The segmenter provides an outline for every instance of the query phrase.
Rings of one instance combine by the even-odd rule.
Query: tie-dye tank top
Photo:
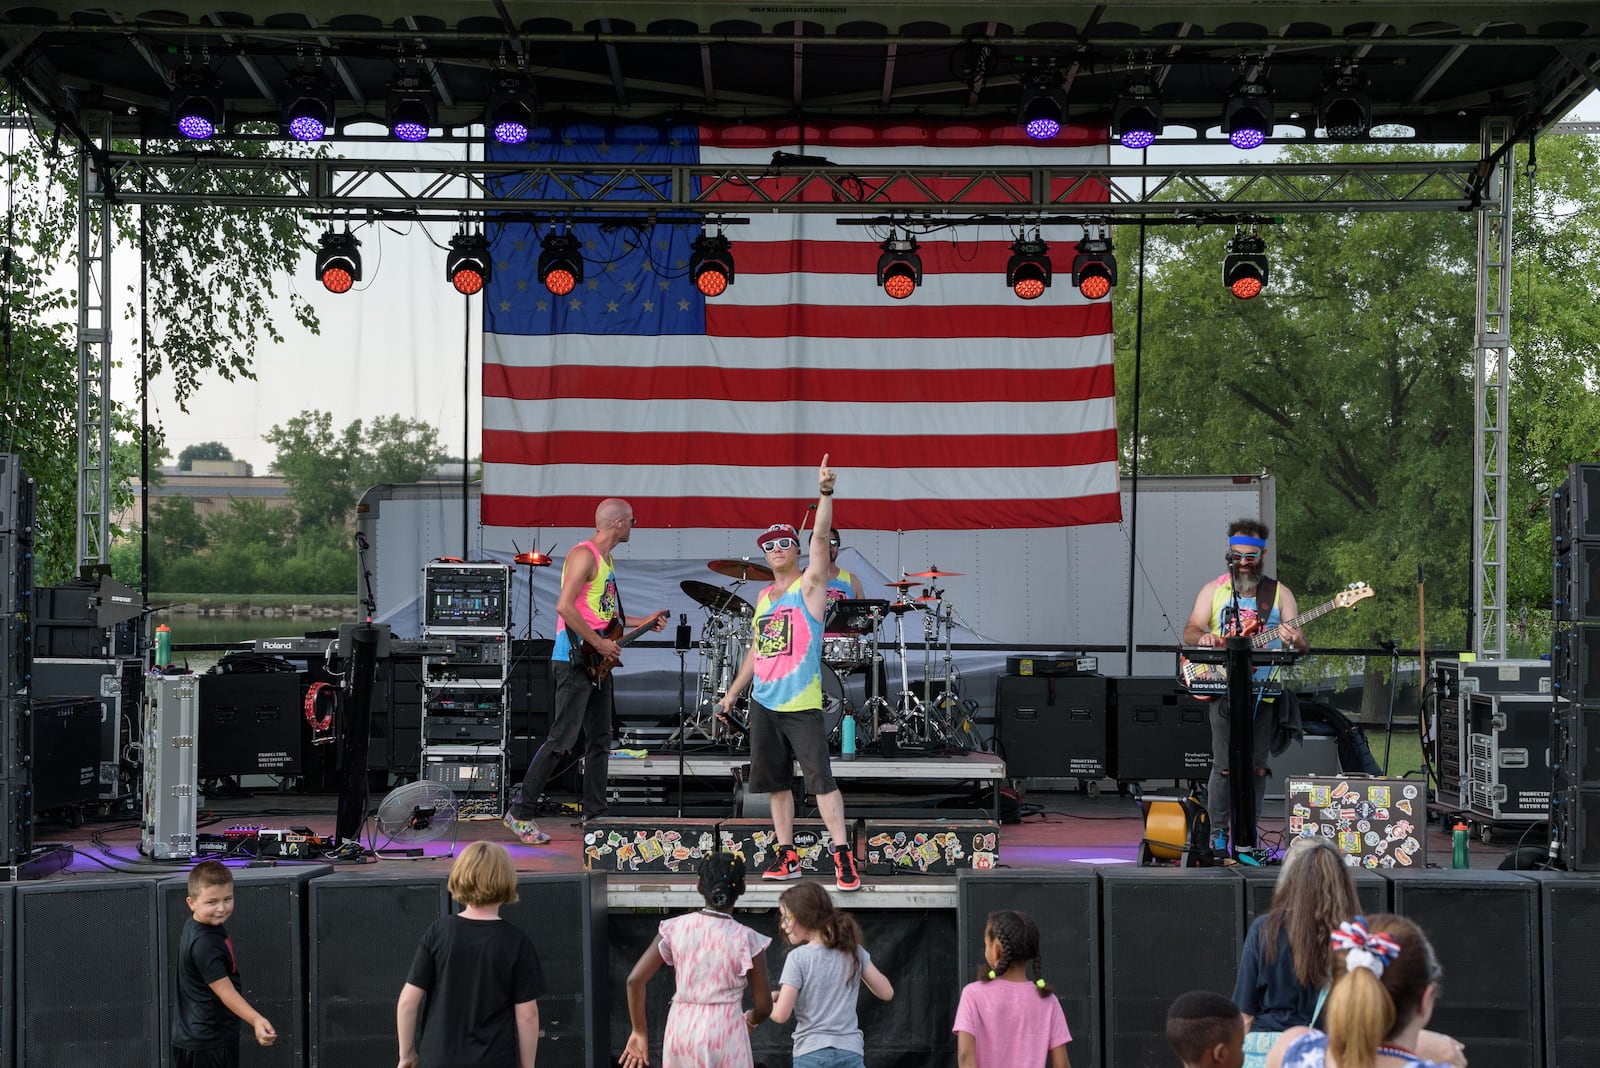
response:
[[[830,606],[835,602],[853,598],[854,594],[852,582],[853,576],[848,570],[840,569],[838,576],[829,581],[825,593]],[[847,633],[842,631],[827,631],[830,635],[834,634]]]
[[[596,573],[580,591],[576,603],[580,616],[598,633],[603,633],[611,621],[617,617],[619,604],[612,561],[597,550],[592,541],[586,541],[579,544],[563,561],[563,585],[567,567],[572,565],[579,550],[588,550],[596,562]],[[551,659],[571,662],[577,639],[568,631],[566,621],[558,615],[557,630]]]
[[[782,595],[774,599],[775,584],[762,590],[755,609],[753,699],[768,709],[780,712],[820,709],[822,705],[821,674],[822,621],[814,618],[807,609],[802,592],[803,578],[797,578]]]

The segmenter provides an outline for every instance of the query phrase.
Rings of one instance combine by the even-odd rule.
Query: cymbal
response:
[[[936,567],[927,571],[918,573],[911,573],[909,577],[916,578],[927,578],[960,577],[963,573],[940,571]]]
[[[710,561],[707,566],[714,572],[728,577],[746,581],[754,579],[769,581],[774,577],[773,571],[766,565],[746,560],[734,559],[720,559]]]
[[[907,612],[918,610],[923,610],[922,606],[913,601],[897,601],[888,605],[886,611],[893,614],[903,614]]]
[[[915,581],[908,579],[885,584],[886,587],[891,587],[899,589],[903,591],[922,585],[920,582]]]
[[[680,583],[682,590],[698,603],[714,611],[737,614],[748,613],[754,611],[749,603],[734,593],[696,580],[685,580]]]
[[[926,595],[920,596],[914,599],[914,603],[924,604],[935,603],[943,599],[938,596]]]
[[[514,558],[514,563],[538,567],[550,566],[554,563],[549,556],[544,553],[533,551],[517,553]]]

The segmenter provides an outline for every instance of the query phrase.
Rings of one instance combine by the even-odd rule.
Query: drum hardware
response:
[[[747,601],[731,590],[727,590],[696,580],[685,580],[679,583],[683,591],[699,604],[715,613],[734,614],[753,612],[752,606]]]
[[[926,571],[918,573],[911,573],[905,577],[912,578],[932,578],[959,577],[964,573],[949,572],[941,571],[935,566]]]

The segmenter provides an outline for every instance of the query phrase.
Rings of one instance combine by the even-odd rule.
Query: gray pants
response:
[[[591,684],[583,670],[566,661],[556,660],[551,663],[554,680],[554,707],[546,740],[534,756],[525,774],[517,803],[512,806],[512,817],[524,819],[533,818],[535,802],[542,793],[558,758],[574,749],[581,735],[585,738],[583,777],[583,817],[589,820],[605,815],[607,807],[607,784],[611,735],[612,681],[609,675],[599,688]]]
[[[1207,791],[1207,809],[1213,831],[1230,830],[1231,800],[1228,775],[1231,721],[1228,699],[1222,697],[1212,705],[1210,720],[1212,745],[1212,762]],[[1276,724],[1277,701],[1253,702],[1255,714],[1251,726],[1251,763],[1254,783],[1256,816],[1259,821],[1267,781],[1266,768]]]

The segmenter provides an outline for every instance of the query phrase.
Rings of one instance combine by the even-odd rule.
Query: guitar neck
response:
[[[1338,607],[1337,599],[1330,600],[1307,611],[1295,616],[1253,636],[1252,641],[1253,647],[1259,649],[1264,648],[1273,641],[1278,639],[1280,629],[1285,626],[1300,628],[1306,623],[1314,620]]]

